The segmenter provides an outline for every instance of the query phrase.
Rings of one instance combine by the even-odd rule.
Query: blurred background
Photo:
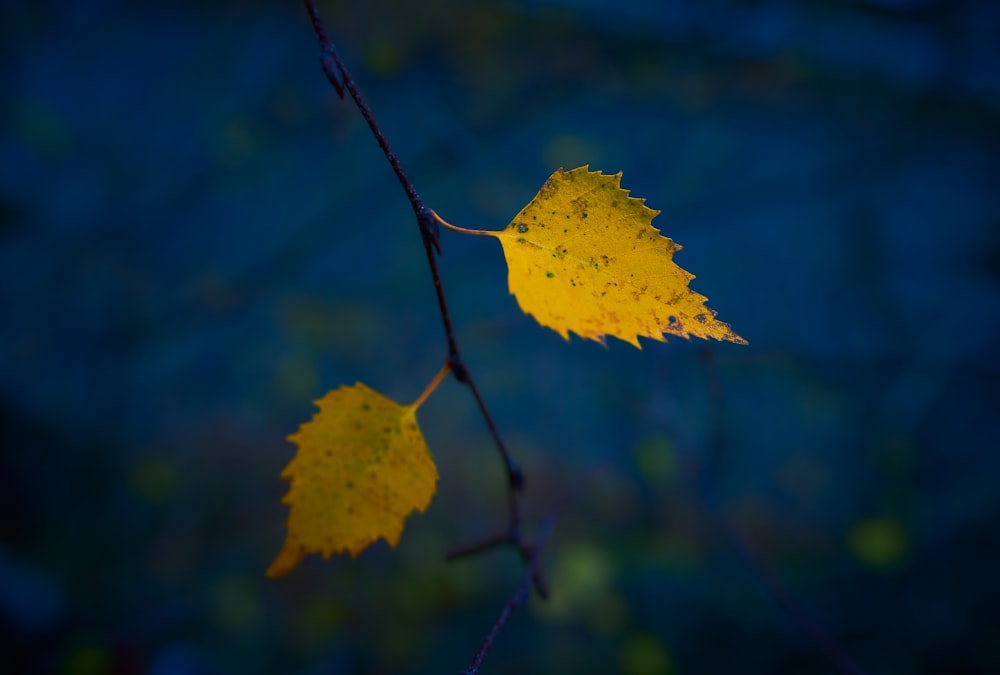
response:
[[[543,562],[553,596],[514,614],[482,673],[836,673],[803,627],[822,626],[867,673],[1000,673],[1000,415],[1000,7],[993,1],[899,0],[684,2],[374,0],[320,3],[332,35],[423,198],[447,220],[468,228],[501,229],[559,166],[623,171],[622,185],[663,213],[653,224],[686,248],[674,258],[749,346],[645,342],[642,352],[613,339],[606,349],[538,327],[507,293],[505,265],[497,242],[443,232],[442,275],[466,359],[527,481],[525,508],[529,534],[546,512],[556,517]],[[401,401],[413,400],[442,364],[446,346],[410,206],[354,106],[338,100],[320,70],[315,40],[301,2],[18,2],[0,9],[0,435],[0,671],[45,674],[457,673],[466,667],[522,574],[511,550],[446,564],[447,549],[498,531],[505,518],[501,464],[467,391],[450,380],[421,408],[420,422],[440,469],[439,491],[427,513],[410,518],[398,549],[378,543],[355,560],[311,558],[284,579],[268,581],[263,573],[285,539],[282,470],[294,451],[284,438],[315,412],[312,402],[331,388],[360,381]],[[765,572],[779,577],[802,617],[791,619],[761,579]]]

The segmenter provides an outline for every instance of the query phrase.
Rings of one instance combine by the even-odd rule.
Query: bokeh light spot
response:
[[[672,664],[669,654],[660,641],[653,636],[644,634],[636,634],[628,637],[622,646],[620,656],[622,671],[623,675],[667,675],[672,672]]]
[[[906,533],[898,520],[887,517],[863,519],[852,527],[848,535],[848,545],[853,555],[861,562],[869,566],[879,568],[889,568],[898,565],[907,554],[908,544]]]

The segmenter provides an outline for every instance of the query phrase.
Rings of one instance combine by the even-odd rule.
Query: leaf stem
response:
[[[443,366],[418,398],[410,407],[417,410],[437,388],[451,370],[451,362],[446,360]]]
[[[469,229],[454,225],[446,221],[437,214],[434,210],[430,210],[431,217],[439,224],[450,230],[464,234],[482,236],[492,236],[496,237],[499,233],[494,231],[474,229]]]

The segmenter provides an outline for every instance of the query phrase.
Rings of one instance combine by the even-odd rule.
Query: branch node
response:
[[[338,75],[336,62],[330,51],[325,50],[323,54],[320,58],[320,62],[324,73],[330,83],[334,88],[340,100],[344,100],[344,85],[341,81]]]
[[[468,385],[470,382],[470,377],[469,372],[457,351],[455,351],[449,355],[449,361],[453,375],[459,383]]]
[[[440,229],[438,222],[434,217],[433,211],[424,205],[422,201],[416,210],[417,219],[422,235],[429,240],[438,256],[441,256]]]
[[[508,480],[512,489],[518,492],[523,492],[525,485],[525,474],[519,465],[512,461],[510,461],[508,469]]]
[[[541,596],[546,597],[539,582],[540,553],[554,525],[552,517],[545,517],[541,523],[534,544],[527,547],[518,547],[522,554],[527,551],[524,573],[520,582],[503,609],[473,659],[469,668],[465,671],[465,675],[477,675],[485,658],[508,620],[513,610],[523,606],[528,600],[532,586],[538,588]]]

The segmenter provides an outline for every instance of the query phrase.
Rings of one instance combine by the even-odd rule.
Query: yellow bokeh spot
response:
[[[130,484],[134,492],[144,500],[151,503],[162,503],[168,501],[176,492],[180,484],[180,472],[175,462],[166,458],[148,458],[141,461],[132,469],[130,477]]]
[[[541,616],[556,619],[582,619],[595,630],[602,633],[615,632],[626,617],[626,613],[612,587],[614,572],[613,562],[606,552],[595,546],[583,543],[568,546],[554,561],[552,576],[552,588],[548,602],[532,605]]]
[[[402,57],[399,50],[392,41],[384,40],[374,40],[368,44],[364,54],[364,62],[372,72],[384,78],[392,77],[399,71],[403,63]]]
[[[641,475],[646,481],[653,485],[662,485],[673,481],[676,477],[679,469],[677,456],[670,439],[663,435],[658,434],[646,438],[639,443],[634,451],[635,460]]]
[[[872,567],[881,568],[890,568],[899,564],[907,554],[908,542],[906,533],[898,520],[888,517],[864,519],[855,524],[848,533],[848,546],[854,556],[861,562]]]
[[[576,594],[590,595],[602,590],[607,587],[613,575],[613,569],[611,561],[606,553],[598,547],[584,544],[580,544],[567,551],[560,564],[558,578]]]
[[[635,634],[627,638],[622,646],[620,651],[621,671],[624,675],[668,675],[673,671],[671,659],[668,652],[661,642],[652,635],[644,634]]]
[[[111,671],[111,656],[107,650],[93,645],[88,645],[77,650],[70,656],[66,664],[66,675],[103,675]]]

